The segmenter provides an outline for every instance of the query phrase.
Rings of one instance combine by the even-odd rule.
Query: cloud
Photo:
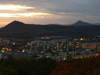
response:
[[[0,2],[0,3],[11,4],[15,4],[24,5],[37,8],[41,8],[39,9],[43,8],[50,13],[57,14],[59,13],[57,12],[64,12],[67,13],[65,12],[70,13],[80,13],[88,15],[90,14],[93,15],[98,14],[100,12],[99,8],[100,6],[99,2],[100,4],[100,0],[4,0]],[[29,9],[27,10],[29,11],[33,11],[35,10]]]
[[[0,10],[12,10],[17,11],[27,9],[35,9],[35,7],[30,7],[18,5],[0,5]]]
[[[58,12],[58,14],[67,14],[64,12]]]
[[[25,21],[34,23],[46,24],[49,23],[70,23],[74,22],[73,23],[79,20],[82,20],[88,22],[88,21],[91,22],[89,21],[95,22],[100,21],[100,0],[1,0],[0,3],[2,5],[12,5],[16,6],[19,5],[24,8],[14,8],[17,9],[19,10],[14,10],[13,8],[8,10],[7,9],[7,8],[1,10],[3,11],[0,11],[1,17],[6,19],[5,16],[6,14],[10,20],[16,19],[20,20],[24,22]],[[41,15],[39,14],[42,13]],[[46,15],[43,15],[44,14]],[[27,20],[28,19],[30,20]],[[34,19],[34,22],[33,21]]]
[[[1,14],[0,12],[0,17],[31,17],[35,15],[39,15],[37,16],[41,15],[45,16],[43,15],[52,15],[52,14],[44,12],[40,12],[39,9],[43,10],[43,8],[37,8],[37,9],[34,7],[25,6],[21,5],[14,5],[10,4],[12,5],[8,4],[4,4],[6,5],[0,5],[0,10],[2,10]],[[33,11],[34,11],[34,12],[33,13]],[[38,11],[38,12],[37,13],[37,11]],[[7,12],[9,13],[6,13]]]
[[[31,17],[36,15],[40,16],[38,15],[53,15],[48,13],[43,13],[39,12],[41,13],[0,13],[0,17]]]

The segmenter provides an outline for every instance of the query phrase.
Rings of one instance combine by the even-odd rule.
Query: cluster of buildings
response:
[[[36,39],[36,38],[32,41],[28,41],[26,42],[28,43],[24,43],[27,41],[23,40],[20,39],[18,40],[19,39],[15,40],[17,39],[10,40],[2,38],[0,38],[0,59],[10,59],[8,58],[12,57],[16,59],[24,58],[28,59],[32,58],[30,59],[38,59],[44,57],[49,58],[53,58],[51,59],[57,60],[59,61],[68,59],[70,57],[74,59],[80,59],[87,58],[95,56],[98,56],[100,51],[100,43],[95,41],[95,42],[90,41],[86,40],[83,38],[76,39],[75,37],[75,39],[64,37],[65,38],[59,37],[52,38],[50,37],[41,37]]]

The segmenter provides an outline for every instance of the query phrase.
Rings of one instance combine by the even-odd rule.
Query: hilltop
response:
[[[75,23],[74,24],[69,26],[61,25],[52,24],[51,26],[51,24],[47,25],[40,25],[30,24],[26,24],[22,22],[18,21],[14,21],[10,23],[4,27],[0,29],[0,37],[8,37],[23,38],[29,37],[44,36],[83,36],[92,35],[96,35],[94,34],[99,35],[100,33],[100,26],[98,25],[93,25],[86,23],[85,23],[81,21],[79,21]],[[80,24],[82,25],[79,25]]]
[[[81,21],[80,19],[78,22],[77,20],[77,22],[72,25],[74,26],[84,26],[93,25],[93,24]]]

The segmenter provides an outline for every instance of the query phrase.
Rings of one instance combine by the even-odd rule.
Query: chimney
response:
[[[59,53],[59,42],[57,42],[57,49]]]
[[[44,43],[43,52],[45,52],[45,40]]]
[[[69,43],[67,41],[67,55],[68,53],[68,45]]]

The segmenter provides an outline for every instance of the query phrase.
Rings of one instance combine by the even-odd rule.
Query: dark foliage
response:
[[[53,70],[57,67],[57,62],[55,60],[48,58],[41,58],[37,60],[35,59],[23,59],[23,58],[15,60],[16,59],[11,58],[8,60],[1,60],[0,63],[0,75],[49,75],[52,71]]]
[[[54,69],[50,75],[100,75],[100,55],[96,57],[93,57],[81,60],[80,59],[78,60],[69,60],[60,64],[55,70]]]

